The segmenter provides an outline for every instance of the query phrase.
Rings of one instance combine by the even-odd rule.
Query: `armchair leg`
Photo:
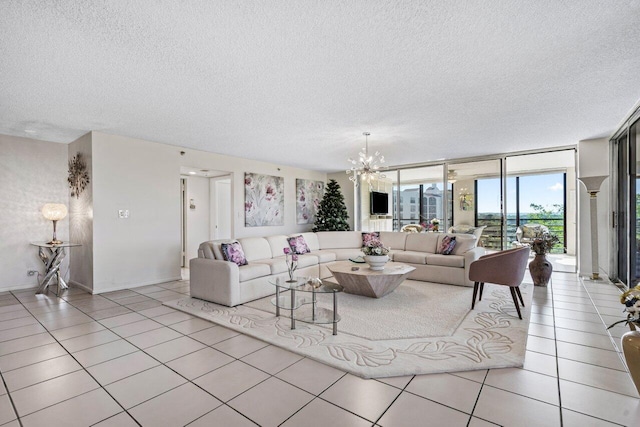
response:
[[[477,293],[478,292],[479,282],[474,282],[473,298],[472,303],[472,310],[474,309]]]
[[[479,297],[479,301],[483,300],[482,299],[483,292],[485,283],[483,282],[480,283]]]
[[[515,289],[513,288],[515,287],[509,287],[510,289],[511,295],[518,314],[519,318],[522,319],[522,317],[519,303],[518,302]]]
[[[522,305],[522,307],[526,307],[525,306],[522,295],[521,296],[521,292],[519,288],[520,287],[516,287],[515,289],[520,301]]]

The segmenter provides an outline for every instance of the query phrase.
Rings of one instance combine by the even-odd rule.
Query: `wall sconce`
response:
[[[461,188],[459,192],[459,202],[460,210],[464,211],[468,211],[473,210],[473,195],[465,188]]]
[[[194,199],[190,199],[189,206],[190,209],[195,210],[196,208],[195,204]]]

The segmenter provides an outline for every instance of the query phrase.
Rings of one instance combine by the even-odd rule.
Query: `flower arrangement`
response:
[[[430,220],[431,225],[436,226],[438,226],[440,223],[439,219],[438,219],[434,217],[434,218]]]
[[[286,247],[283,250],[283,251],[285,255],[289,276],[289,280],[293,282],[293,274],[294,272],[297,268],[298,259],[298,255],[292,252],[290,248]]]
[[[539,234],[534,237],[532,242],[530,246],[532,251],[537,255],[544,255],[552,250],[555,245],[559,242],[559,238],[554,234],[545,232]]]
[[[611,324],[607,329],[611,328],[618,324],[623,323],[629,325],[631,329],[640,328],[640,285],[638,285],[628,290],[622,294],[620,299],[621,303],[625,305],[623,312],[627,313],[627,318]]]
[[[362,248],[363,253],[368,256],[373,255],[377,255],[381,256],[384,255],[388,255],[390,248],[384,246],[380,240],[374,239],[370,239],[372,240],[368,240]]]

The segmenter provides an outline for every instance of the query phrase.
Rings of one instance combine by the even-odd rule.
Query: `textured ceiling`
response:
[[[362,131],[371,131],[370,147],[382,151],[391,165],[573,144],[582,139],[609,136],[640,97],[640,1],[607,0],[441,1],[414,0],[310,1],[174,0],[30,1],[0,0],[0,133],[68,143],[88,131],[95,130],[231,155],[332,172],[347,167],[346,157],[356,155],[363,143]]]

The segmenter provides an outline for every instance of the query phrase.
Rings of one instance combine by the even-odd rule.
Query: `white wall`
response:
[[[45,219],[40,212],[44,203],[62,203],[69,206],[69,194],[66,182],[67,174],[67,145],[4,135],[0,135],[0,211],[0,291],[33,287],[37,286],[37,276],[27,276],[27,270],[36,270],[44,274],[44,265],[37,255],[38,251],[36,247],[28,244],[33,241],[50,241],[53,230],[52,222]],[[69,241],[69,222],[68,217],[57,224],[57,238],[64,241]],[[62,265],[61,271],[68,279],[68,258]]]
[[[187,239],[187,267],[190,259],[197,257],[198,248],[201,243],[210,239],[210,178],[194,176],[183,176],[187,182],[186,190],[187,188],[186,225],[187,231],[186,235]],[[191,209],[190,202],[193,198],[195,209]]]
[[[233,192],[233,238],[279,234],[288,234],[310,230],[312,225],[297,225],[295,214],[295,178],[327,181],[323,173],[210,153],[136,139],[92,132],[93,145],[94,251],[94,293],[180,279],[180,166],[231,172]],[[274,227],[244,227],[244,172],[270,174],[285,177],[285,225]],[[129,219],[119,219],[117,213],[119,209],[131,211]]]
[[[69,251],[70,265],[70,283],[83,287],[89,291],[93,291],[93,184],[92,161],[92,133],[88,133],[68,145],[68,156],[70,160],[80,152],[86,164],[90,182],[78,197],[70,197],[69,206],[69,215],[70,241],[82,245]]]
[[[313,224],[296,225],[296,205],[295,201],[296,195],[296,178],[329,182],[325,173],[263,162],[177,147],[165,146],[174,151],[178,167],[184,166],[221,171],[227,171],[231,174],[233,211],[232,220],[232,238],[236,238],[280,234],[290,234],[299,232],[310,231]],[[283,226],[253,227],[244,227],[244,172],[265,174],[284,177],[285,209]],[[184,151],[185,155],[181,156],[179,151]]]
[[[180,174],[175,147],[135,139],[92,132],[93,146],[94,284],[94,293],[180,279]],[[118,218],[118,210],[129,210],[129,219]]]

